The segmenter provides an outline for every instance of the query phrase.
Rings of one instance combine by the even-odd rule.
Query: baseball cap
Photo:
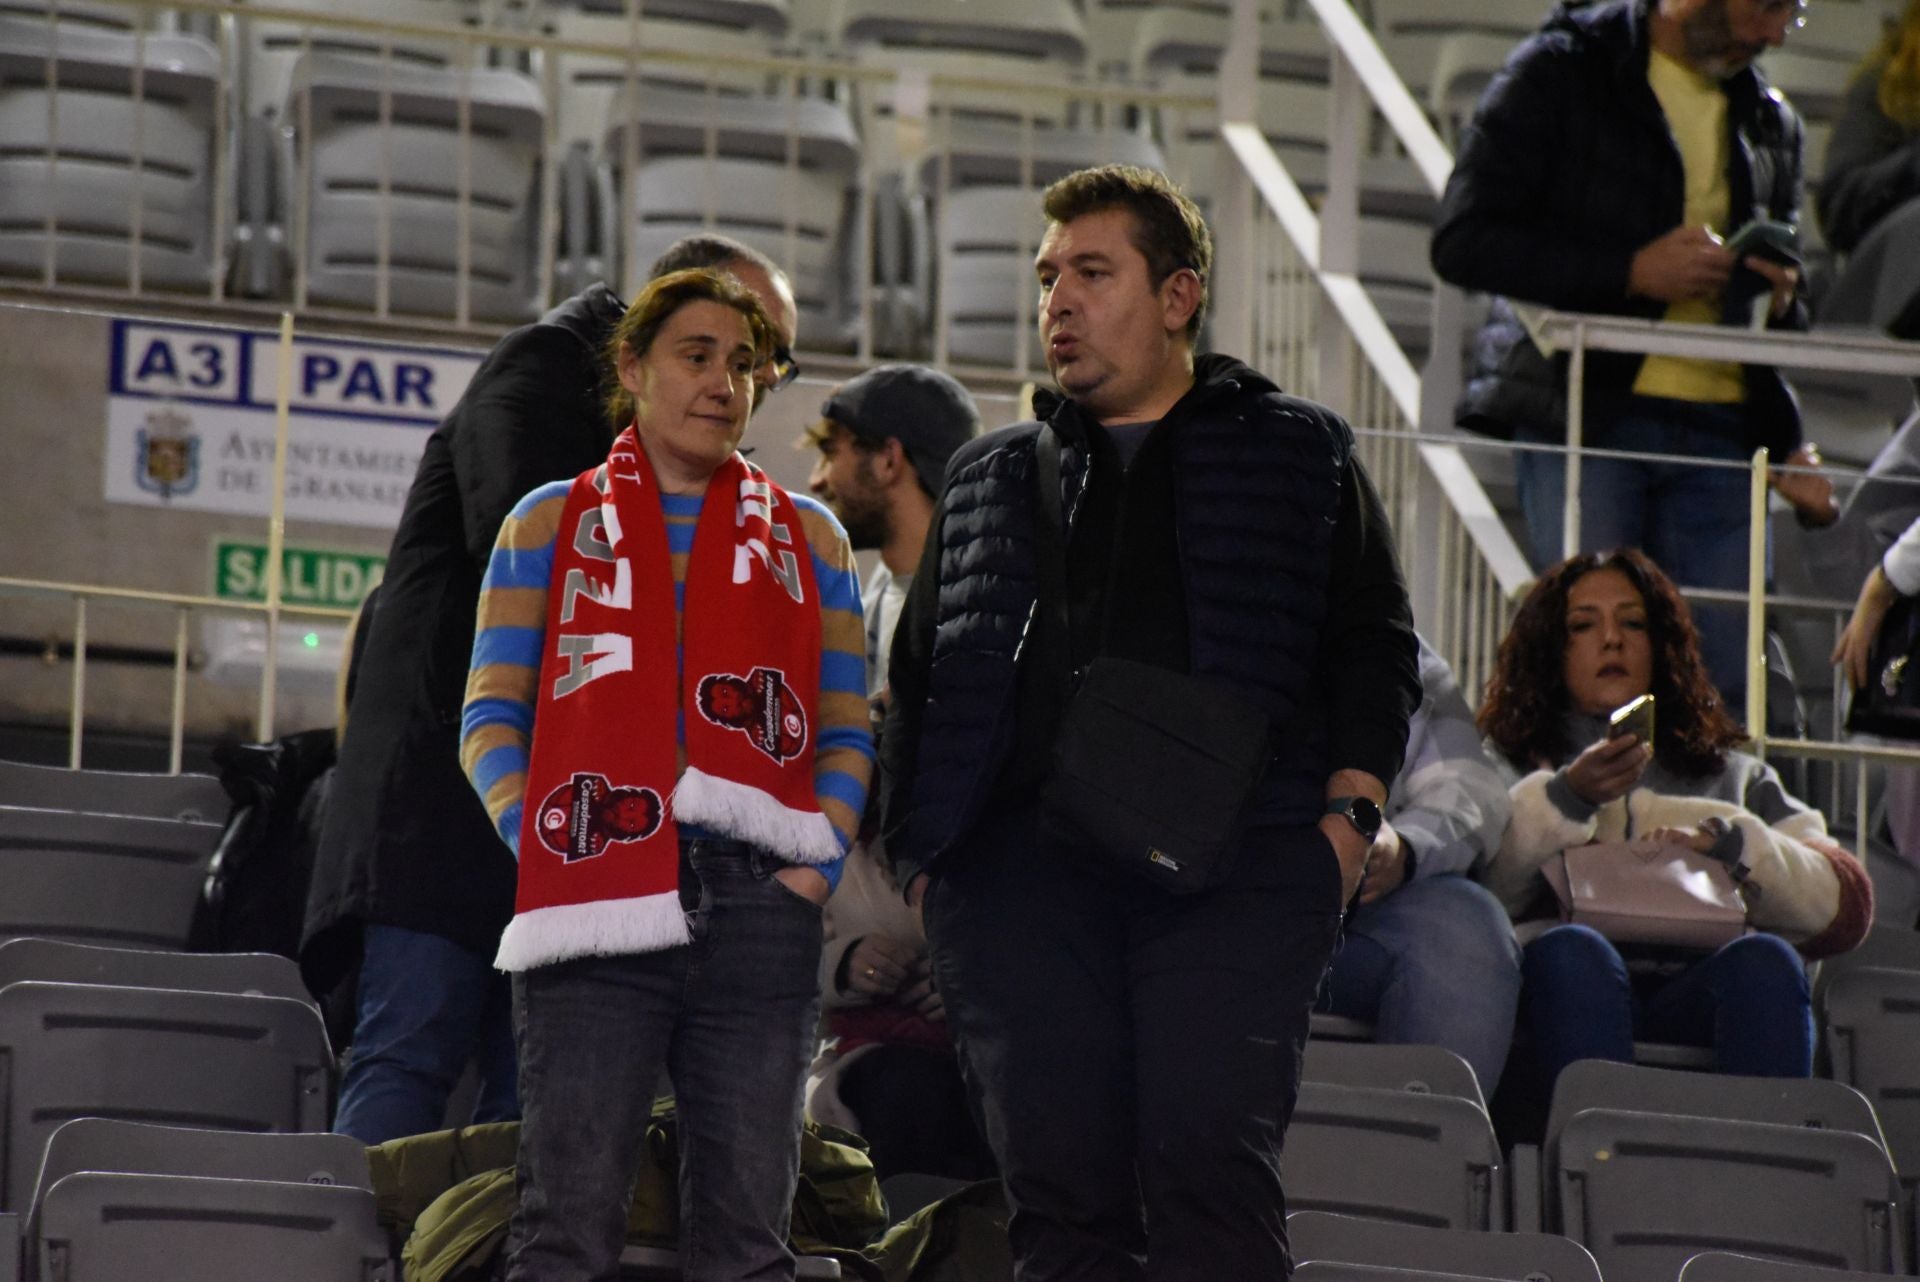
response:
[[[898,438],[924,489],[936,497],[941,493],[947,462],[955,451],[978,432],[979,415],[972,397],[956,379],[930,367],[905,363],[880,365],[839,386],[822,404],[821,416],[844,426],[866,446],[879,446],[890,438]]]

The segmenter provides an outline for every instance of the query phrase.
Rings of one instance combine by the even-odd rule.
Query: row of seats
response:
[[[112,5],[60,6],[61,19],[0,17],[0,118],[20,140],[0,166],[0,274],[116,284],[131,281],[137,226],[139,285],[207,294],[230,249],[229,290],[247,296],[288,297],[297,271],[307,303],[509,323],[537,314],[542,240],[556,241],[555,296],[641,266],[680,235],[709,226],[764,248],[793,274],[809,346],[850,344],[866,290],[882,349],[919,353],[939,329],[951,359],[1006,366],[1032,293],[1027,263],[1038,226],[1036,188],[1079,164],[1124,161],[1165,167],[1207,197],[1218,152],[1212,112],[1096,111],[1072,91],[1106,71],[1131,84],[1211,97],[1229,22],[1223,4],[1108,4],[1084,16],[1069,1],[980,7],[845,0],[820,44],[860,64],[982,74],[1035,85],[1036,99],[980,88],[942,94],[962,115],[936,118],[923,143],[898,146],[893,121],[920,112],[911,80],[868,94],[859,76],[803,83],[737,63],[727,71],[569,50],[518,70],[466,64],[450,42],[256,22],[237,53],[195,36],[105,29]],[[1503,56],[1545,13],[1535,0],[1463,9],[1451,0],[1381,0],[1366,7],[1384,48],[1445,129],[1458,124]],[[1431,283],[1425,244],[1434,199],[1409,163],[1378,139],[1363,167],[1362,273],[1396,332],[1416,355],[1425,348]],[[1260,123],[1310,194],[1326,184],[1327,44],[1316,17],[1299,1],[1265,15]],[[1811,119],[1810,173],[1847,74],[1878,28],[1877,3],[1835,3],[1815,33],[1768,60]],[[649,17],[644,47],[746,57],[792,45],[785,6],[745,0],[704,13],[705,25]],[[235,89],[245,123],[228,165],[230,245],[211,243],[222,72],[235,61],[246,68]],[[518,17],[569,40],[625,44],[627,21],[558,7]],[[447,23],[446,0],[416,0],[422,12],[397,16]],[[873,227],[861,219],[863,173],[876,193]],[[553,173],[556,226],[544,221],[545,170]],[[1021,115],[1030,119],[1031,166],[1021,165]]]
[[[136,1150],[98,1179],[71,1161],[63,1126],[83,1117],[275,1136],[322,1131],[327,1124],[333,1053],[294,964],[277,956],[184,954],[192,894],[182,910],[180,888],[205,878],[225,801],[217,780],[0,765],[0,844],[10,893],[0,952],[0,1145],[0,1212],[22,1217],[2,1230],[22,1241],[29,1277],[95,1278],[85,1259],[123,1262],[179,1238],[178,1259],[195,1261],[193,1224],[297,1224],[310,1235],[286,1257],[338,1262],[367,1246],[370,1209],[337,1177],[338,1193],[314,1194],[232,1155],[242,1140],[97,1133]],[[1609,1282],[1671,1282],[1696,1254],[1717,1250],[1881,1275],[1908,1269],[1920,1151],[1920,933],[1878,929],[1857,952],[1824,967],[1816,990],[1833,1080],[1769,1081],[1590,1062],[1572,1066],[1557,1081],[1543,1143],[1502,1152],[1472,1070],[1447,1050],[1314,1039],[1286,1148],[1289,1203],[1296,1211],[1446,1235],[1512,1257],[1577,1243]],[[1351,1259],[1303,1231],[1301,1259],[1346,1268],[1439,1264],[1441,1256]],[[222,1277],[217,1254],[177,1276]],[[145,1158],[143,1146],[178,1147],[177,1158]],[[634,1270],[671,1270],[671,1261],[635,1258]],[[1463,1267],[1465,1276],[1525,1276]],[[380,1277],[372,1255],[357,1265]],[[1362,1238],[1391,1242],[1384,1228]]]

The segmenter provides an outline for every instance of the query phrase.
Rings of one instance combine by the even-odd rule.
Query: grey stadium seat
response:
[[[1288,1234],[1295,1260],[1424,1269],[1517,1282],[1600,1282],[1600,1268],[1583,1246],[1558,1235],[1422,1228],[1313,1211],[1296,1211],[1287,1217]]]
[[[53,260],[59,280],[131,285],[134,229],[140,230],[139,279],[143,287],[209,291],[216,248],[212,242],[216,95],[220,74],[220,56],[212,44],[193,36],[124,33],[70,23],[0,16],[0,136],[8,144],[0,153],[0,274],[41,279],[48,255],[48,219],[54,219]]]
[[[268,1275],[276,1282],[388,1282],[397,1275],[377,1219],[374,1195],[363,1189],[329,1185],[87,1171],[66,1176],[48,1191],[42,1209],[37,1253],[42,1282],[249,1282]]]
[[[1826,1035],[1834,1077],[1860,1090],[1871,1100],[1885,1132],[1890,1152],[1905,1184],[1920,1184],[1920,971],[1875,967],[1851,968],[1836,978],[1826,993]]]
[[[272,1132],[317,1131],[325,1127],[332,1059],[319,1015],[311,1006],[284,998],[23,981],[0,990],[0,1053],[6,1064],[0,1112],[5,1127],[6,1160],[0,1174],[0,1210],[18,1210],[30,1194],[47,1142],[63,1123],[79,1117],[99,1117],[221,1129]]]
[[[1476,1104],[1458,1097],[1303,1081],[1283,1150],[1289,1206],[1437,1228],[1498,1229],[1506,1224],[1500,1150],[1487,1114]]]
[[[295,153],[287,162],[294,205],[286,212],[291,241],[305,257],[309,300],[364,308],[376,306],[381,265],[381,183],[387,183],[386,268],[389,308],[396,313],[444,317],[456,315],[461,268],[461,95],[469,96],[467,194],[469,315],[476,319],[511,322],[533,318],[538,309],[539,178],[547,112],[536,83],[522,74],[502,70],[440,68],[315,52],[294,65],[285,117]],[[302,164],[307,165],[305,245],[298,210]],[[390,123],[383,127],[379,111],[383,88],[391,98]]]
[[[1303,1080],[1457,1097],[1485,1108],[1484,1096],[1471,1067],[1462,1057],[1442,1047],[1423,1045],[1396,1045],[1315,1039],[1309,1040],[1304,1059]]]
[[[1608,1282],[1671,1282],[1686,1259],[1704,1250],[1730,1250],[1816,1266],[1895,1272],[1903,1266],[1903,1236],[1898,1220],[1898,1187],[1884,1150],[1865,1135],[1806,1127],[1589,1108],[1564,1123],[1548,1173],[1557,1196],[1558,1230],[1593,1251]]]
[[[1481,1275],[1466,1275],[1455,1273],[1443,1273],[1407,1267],[1364,1265],[1319,1261],[1299,1266],[1292,1275],[1298,1282],[1497,1282]]]
[[[80,812],[225,823],[232,803],[219,779],[211,775],[77,770],[0,760],[0,804]]]
[[[293,960],[271,953],[191,953],[102,947],[31,937],[0,942],[0,990],[15,982],[38,981],[221,992],[289,998],[315,1005]]]
[[[1691,1258],[1680,1271],[1679,1282],[1879,1282],[1886,1274],[1848,1270],[1826,1270],[1798,1263],[1788,1263],[1726,1252],[1705,1252]]]
[[[0,939],[35,936],[120,946],[178,949],[185,945],[210,857],[224,829],[219,824],[0,806],[0,912]]]
[[[1840,1083],[1816,1079],[1777,1079],[1685,1072],[1583,1059],[1565,1069],[1555,1083],[1546,1133],[1549,1146],[1568,1120],[1584,1109],[1599,1108],[1759,1122],[1781,1125],[1857,1132],[1885,1146],[1872,1106],[1861,1093]]]

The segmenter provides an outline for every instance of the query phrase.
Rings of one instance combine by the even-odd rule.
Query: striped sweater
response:
[[[474,648],[462,720],[461,761],[507,846],[517,854],[541,659],[544,651],[554,547],[572,480],[547,483],[520,500],[501,527],[480,594]],[[812,498],[795,494],[821,600],[822,644],[815,779],[817,801],[846,849],[857,831],[873,769],[873,747],[865,681],[864,631],[857,571],[845,533],[829,510]],[[681,632],[685,577],[704,496],[662,496],[675,589],[676,634]],[[678,715],[679,768],[685,770],[685,708]],[[830,884],[837,884],[842,864],[818,865]]]

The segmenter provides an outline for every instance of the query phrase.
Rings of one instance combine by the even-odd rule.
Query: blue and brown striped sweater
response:
[[[547,483],[521,499],[502,525],[481,589],[473,654],[462,720],[461,761],[505,843],[517,852],[553,565],[553,552],[571,480]],[[873,747],[865,678],[864,632],[857,571],[844,531],[828,509],[809,497],[793,495],[811,554],[822,619],[821,683],[815,773],[817,801],[846,849],[858,829],[873,768]],[[675,588],[676,634],[684,605],[685,577],[704,496],[664,496],[662,500]],[[684,708],[677,723],[681,770],[685,765]],[[838,882],[840,862],[819,867],[831,885]]]

